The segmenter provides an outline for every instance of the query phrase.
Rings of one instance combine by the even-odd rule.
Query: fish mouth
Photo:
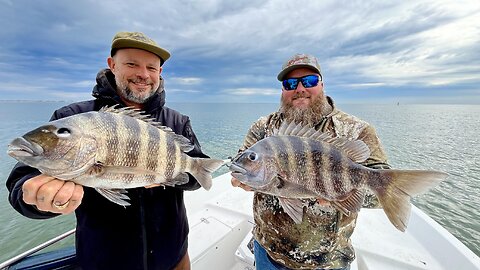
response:
[[[244,178],[244,176],[247,172],[248,171],[244,168],[234,163],[232,163],[231,165],[230,163],[229,169],[231,172],[232,176],[240,180],[242,178]]]
[[[13,157],[27,157],[38,156],[44,153],[43,149],[40,145],[28,141],[24,138],[23,137],[19,137],[19,138],[14,139],[8,146],[7,154]]]

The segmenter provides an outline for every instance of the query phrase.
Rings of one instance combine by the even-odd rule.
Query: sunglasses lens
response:
[[[309,76],[302,77],[301,80],[302,80],[302,84],[305,88],[309,88],[317,86],[319,81],[319,76],[315,75],[307,75]]]
[[[300,81],[296,78],[293,78],[289,79],[283,80],[283,85],[284,89],[288,91],[296,89],[298,85],[298,81]]]
[[[284,89],[288,91],[297,89],[297,87],[300,80],[302,84],[305,88],[309,88],[317,86],[320,80],[320,79],[319,75],[309,75],[299,78],[292,78],[283,80],[282,84],[283,84]]]

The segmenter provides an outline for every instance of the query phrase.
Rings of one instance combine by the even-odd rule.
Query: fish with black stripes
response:
[[[345,138],[335,137],[328,133],[323,133],[314,129],[285,121],[273,134],[259,141],[235,157],[229,166],[232,176],[255,191],[277,196],[280,204],[284,210],[297,224],[302,222],[303,214],[303,205],[299,199],[321,198],[346,215],[360,211],[363,201],[366,189],[370,189],[378,198],[384,211],[391,222],[398,230],[405,231],[407,226],[411,208],[410,198],[424,192],[437,185],[447,177],[446,173],[427,170],[415,170],[371,169],[360,164],[369,157],[370,151],[367,145],[360,140],[349,140]]]
[[[74,182],[81,185],[94,188],[101,194],[111,201],[123,206],[130,205],[126,189],[154,185],[173,186],[187,183],[189,179],[188,173],[195,177],[202,187],[208,190],[212,185],[212,178],[211,174],[224,164],[223,160],[190,157],[186,153],[194,148],[190,140],[173,132],[170,128],[163,126],[138,110],[130,108],[103,107],[100,111],[94,111],[77,114],[50,122],[35,129],[15,139],[9,144],[7,153],[17,160],[37,169],[43,173],[60,179]]]

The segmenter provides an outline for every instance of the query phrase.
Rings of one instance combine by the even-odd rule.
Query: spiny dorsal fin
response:
[[[118,108],[120,105],[117,104],[112,106],[105,106],[100,109],[99,112],[105,112],[125,115],[147,123],[167,133],[172,136],[177,143],[181,150],[186,153],[194,149],[194,147],[190,140],[181,135],[176,134],[170,127],[164,126],[153,118],[148,114],[143,111],[133,107],[122,107]]]
[[[333,139],[333,135],[330,133],[326,133],[319,131],[307,126],[303,126],[301,123],[297,124],[293,122],[290,123],[286,121],[283,121],[279,128],[273,131],[273,135],[280,136],[295,136],[309,138],[316,140],[330,142],[327,140]]]
[[[273,134],[277,136],[295,136],[308,138],[329,143],[345,153],[352,161],[357,162],[362,162],[366,160],[370,155],[370,151],[368,147],[364,142],[360,140],[356,140],[352,141],[345,138],[337,137],[333,137],[332,133],[318,131],[313,128],[292,122],[283,121],[278,130],[274,130]]]
[[[160,129],[165,130],[171,130],[169,127],[163,126],[160,123],[156,122],[154,118],[153,118],[148,114],[147,114],[143,111],[133,107],[123,107],[117,108],[121,105],[115,104],[117,105],[109,106],[105,106],[100,109],[99,112],[106,112],[118,114],[121,114],[129,116],[141,121],[146,122]]]

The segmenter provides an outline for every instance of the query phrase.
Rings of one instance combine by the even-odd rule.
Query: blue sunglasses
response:
[[[309,88],[317,86],[318,84],[322,79],[320,74],[316,75],[309,75],[299,78],[290,78],[283,80],[282,84],[285,90],[289,91],[293,90],[297,90],[298,84],[300,81],[305,88]]]

